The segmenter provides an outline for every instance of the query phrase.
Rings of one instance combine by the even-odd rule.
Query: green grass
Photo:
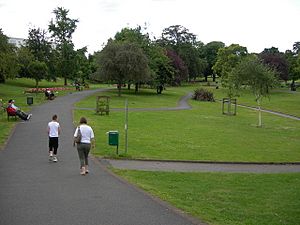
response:
[[[122,89],[121,95],[122,96],[118,97],[118,92],[115,87],[110,86],[111,90],[102,93],[98,93],[88,97],[83,101],[79,102],[75,104],[76,107],[91,108],[96,108],[96,96],[102,96],[102,95],[110,97],[110,108],[124,108],[126,98],[129,99],[128,106],[130,108],[150,108],[171,107],[175,107],[179,98],[189,92],[191,87],[187,88],[188,89],[182,88],[169,88],[161,95],[156,94],[155,90],[151,89],[143,89],[136,94],[135,95],[133,90]]]
[[[298,92],[290,92],[287,88],[283,89],[284,88],[280,89],[271,90],[271,93],[270,98],[264,98],[262,102],[262,108],[271,110],[288,114],[300,117],[300,105],[299,107],[300,99],[300,93]],[[255,102],[255,98],[253,94],[248,90],[242,90],[239,97],[236,97],[238,104],[243,104],[245,105],[257,107],[257,103]],[[213,91],[217,99],[221,99],[225,97],[226,97],[226,90],[222,89],[220,89],[208,88]]]
[[[141,187],[145,190],[157,196],[190,214],[199,218],[209,224],[218,225],[291,225],[300,224],[300,177],[299,173],[295,174],[242,174],[220,173],[192,173],[158,172],[133,171],[121,170],[113,170],[118,174]]]
[[[128,155],[125,157],[140,158],[186,160],[223,161],[264,162],[300,162],[300,121],[284,118],[266,113],[263,113],[263,128],[257,128],[257,112],[249,109],[239,108],[237,116],[227,116],[221,114],[221,103],[198,102],[191,100],[192,110],[143,112],[129,112],[128,134],[129,142]],[[97,139],[97,148],[94,153],[98,155],[115,157],[115,147],[108,145],[106,132],[110,130],[118,130],[120,133],[120,152],[124,153],[124,126],[125,116],[124,112],[118,112],[112,111],[109,116],[105,116],[95,115],[94,111],[80,110],[75,110],[75,117],[77,122],[80,116],[84,115],[89,118],[89,123],[94,127]],[[155,101],[141,97],[140,98],[144,105],[149,104],[162,103],[163,99]],[[180,88],[180,94],[175,94],[171,98],[178,99],[186,90]],[[111,105],[117,105],[123,100],[118,99],[116,104],[114,102],[117,97],[111,99]],[[176,101],[173,101],[172,107],[176,106]],[[135,96],[133,102],[138,103]],[[128,95],[129,103],[132,97]]]

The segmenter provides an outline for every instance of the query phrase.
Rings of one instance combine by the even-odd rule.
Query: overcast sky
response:
[[[163,29],[173,25],[181,25],[185,27],[192,33],[196,35],[198,39],[206,44],[212,41],[221,41],[228,45],[235,43],[247,47],[249,52],[261,52],[264,48],[277,47],[281,51],[292,49],[293,43],[300,40],[300,31],[299,27],[300,17],[300,0],[0,0],[0,27],[8,37],[27,38],[29,28],[41,28],[47,30],[49,22],[54,17],[53,10],[58,7],[63,7],[69,10],[69,17],[73,19],[79,19],[78,27],[73,35],[73,41],[77,49],[87,46],[90,53],[100,50],[105,42],[124,27],[134,28],[138,25],[143,26],[146,22],[149,33],[159,38]]]

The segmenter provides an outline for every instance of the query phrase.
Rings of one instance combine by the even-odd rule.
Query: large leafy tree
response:
[[[300,42],[295,42],[293,45],[293,50],[287,50],[285,53],[285,57],[288,63],[289,71],[289,79],[291,79],[292,80],[291,85],[291,90],[294,91],[296,90],[295,81],[300,78]]]
[[[197,42],[197,36],[189,31],[188,29],[183,26],[179,25],[174,25],[166,28],[162,31],[161,39],[157,40],[157,43],[166,48],[175,51],[178,56],[184,61],[184,63],[188,70],[188,78],[195,79],[201,72],[202,65],[199,59],[199,52],[197,47],[204,43]]]
[[[287,81],[288,79],[288,70],[289,70],[288,66],[288,62],[285,57],[283,53],[280,53],[278,49],[274,47],[268,49],[267,49],[264,49],[263,53],[262,51],[259,55],[263,62],[277,71],[279,75],[281,80]]]
[[[199,48],[205,45],[201,42],[197,41],[197,36],[189,31],[188,29],[180,25],[174,25],[164,29],[162,33],[161,39],[157,41],[160,45],[168,49],[170,49],[176,52],[184,62],[187,67],[189,76],[186,78],[193,79],[203,74],[203,67],[206,65],[203,60],[201,60]]]
[[[188,70],[184,62],[180,57],[175,51],[169,49],[168,51],[167,49],[167,55],[171,61],[171,64],[174,69],[172,83],[172,85],[176,85],[176,86],[180,85],[182,81],[186,80],[188,76]]]
[[[4,83],[7,78],[14,78],[16,75],[18,70],[17,57],[15,49],[12,45],[8,43],[8,38],[3,32],[1,28],[0,29],[0,83]]]
[[[173,78],[175,71],[173,66],[172,65],[172,59],[169,58],[165,49],[161,47],[155,43],[152,43],[150,49],[149,47],[148,55],[150,72],[151,78],[151,82],[154,83],[154,86],[164,86],[173,82]]]
[[[247,56],[248,52],[246,47],[241,46],[237,44],[233,44],[227,47],[221,48],[218,50],[217,59],[215,64],[213,68],[214,73],[221,77],[221,82],[224,87],[228,87],[228,78],[229,74],[232,70],[235,67],[242,61],[243,57]]]
[[[141,81],[146,81],[149,77],[149,72],[148,61],[146,56],[140,47],[132,43],[126,43],[110,40],[100,53],[97,55],[98,59],[97,61],[99,65],[98,74],[103,80],[117,82],[119,91],[119,97],[121,94],[121,86],[129,80],[132,80],[137,83]]]
[[[171,82],[173,74],[173,69],[171,65],[170,60],[167,56],[164,48],[160,46],[155,42],[151,41],[147,32],[147,27],[143,28],[140,25],[135,28],[125,28],[123,29],[115,35],[115,41],[126,43],[133,43],[138,46],[142,49],[144,54],[147,56],[149,69],[150,69],[150,80],[147,82],[155,86],[163,85],[163,86],[167,83]],[[130,83],[134,81],[128,81],[128,87],[130,87]],[[136,84],[136,91],[137,89],[137,82]]]
[[[36,82],[36,88],[38,87],[38,83],[47,76],[48,68],[45,62],[41,62],[36,60],[31,62],[28,67],[28,71],[31,78],[33,78]]]
[[[225,47],[225,45],[223,42],[213,41],[214,42],[210,42],[205,45],[202,52],[204,59],[205,57],[208,65],[204,74],[205,78],[205,81],[207,81],[207,77],[211,75],[213,75],[213,81],[215,81],[215,74],[213,70],[213,67],[217,60],[217,54],[219,49]]]
[[[77,72],[76,77],[80,78],[83,84],[84,82],[85,84],[85,80],[88,79],[89,75],[92,73],[92,69],[91,64],[89,60],[86,56],[87,51],[87,47],[83,47],[85,48],[79,49],[75,52],[77,53],[76,57],[77,63],[76,62],[78,69],[77,67]]]
[[[72,36],[75,31],[77,27],[78,20],[69,18],[68,13],[69,15],[69,10],[60,7],[56,8],[53,12],[55,15],[55,19],[50,20],[49,28],[52,38],[54,38],[56,47],[57,55],[57,71],[60,75],[64,77],[64,84],[67,85],[67,78],[72,78],[76,73],[75,68],[76,70],[76,52],[74,49],[74,45],[72,41]]]
[[[67,85],[67,79],[71,79],[75,78],[77,74],[76,73],[78,69],[77,53],[74,49],[74,47],[73,43],[72,43],[65,42],[65,43],[60,45],[57,51],[56,66],[56,72],[63,77],[64,77],[64,85]]]
[[[30,75],[28,70],[29,64],[35,60],[34,56],[30,50],[29,51],[28,47],[23,46],[19,48],[17,52],[17,59],[19,70],[19,75],[22,77],[30,77]]]
[[[194,33],[189,32],[189,30],[183,26],[179,25],[173,25],[169,27],[164,29],[162,33],[162,36],[160,42],[165,46],[172,46],[177,53],[179,49],[182,44],[184,44],[188,43],[193,45],[196,44],[196,35],[192,34]]]
[[[182,58],[186,65],[188,69],[188,75],[189,73],[188,79],[191,80],[193,79],[194,80],[198,77],[202,75],[203,75],[205,68],[207,64],[205,59],[200,58],[200,53],[196,47],[191,44],[187,43],[188,44],[182,44],[180,48],[179,49],[178,55]]]
[[[261,103],[263,98],[270,96],[270,89],[277,85],[277,72],[271,68],[261,62],[258,57],[254,55],[251,55],[246,57],[230,72],[229,77],[229,82],[230,86],[238,90],[244,87],[250,89],[254,95],[258,106],[258,127],[262,127]]]
[[[28,39],[26,41],[26,45],[33,55],[34,55],[35,59],[36,60],[47,63],[49,62],[49,60],[51,52],[51,43],[48,39],[47,33],[46,31],[39,28],[31,28],[29,31]]]

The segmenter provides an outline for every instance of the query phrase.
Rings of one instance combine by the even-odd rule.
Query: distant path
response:
[[[165,171],[188,172],[218,172],[241,173],[300,173],[300,163],[284,164],[277,164],[255,163],[235,163],[225,162],[221,163],[215,162],[202,162],[180,161],[174,161],[152,160],[118,160],[98,158],[103,165],[110,166],[120,169],[138,170],[149,171]]]

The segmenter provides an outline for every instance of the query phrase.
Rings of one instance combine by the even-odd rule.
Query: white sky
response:
[[[125,27],[135,28],[138,24],[142,26],[147,22],[148,32],[159,38],[164,28],[174,25],[181,25],[185,27],[192,33],[197,35],[198,39],[206,44],[212,41],[221,41],[228,45],[235,43],[247,47],[249,52],[261,52],[264,48],[277,47],[281,52],[292,48],[293,43],[300,40],[300,31],[299,27],[300,17],[300,0],[84,0],[0,0],[0,27],[8,37],[27,38],[29,28],[37,27],[47,30],[50,20],[54,17],[53,10],[58,7],[63,7],[69,10],[69,17],[73,19],[79,19],[78,27],[73,35],[73,41],[77,49],[87,46],[90,53],[100,50],[109,38],[113,38],[116,33]]]

